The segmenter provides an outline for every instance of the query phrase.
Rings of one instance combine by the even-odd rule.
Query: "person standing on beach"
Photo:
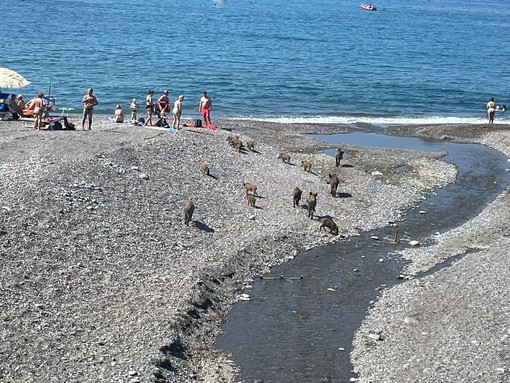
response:
[[[204,125],[212,125],[210,115],[210,111],[212,108],[212,101],[210,97],[208,95],[206,91],[203,91],[201,99],[199,105],[199,111],[202,115],[204,120]]]
[[[494,122],[495,108],[495,103],[494,98],[491,97],[486,106],[487,110],[488,120],[489,124],[491,124]]]
[[[184,95],[180,95],[176,101],[175,99],[173,110],[173,114],[172,127],[176,129],[179,129],[180,124],[180,120],[182,112],[182,103],[184,99]]]
[[[156,108],[160,113],[161,111],[165,112],[165,114],[169,112],[170,111],[170,107],[169,94],[168,90],[164,90],[163,95],[158,99],[157,104],[157,108]]]
[[[154,91],[152,90],[148,90],[148,93],[146,97],[145,106],[146,104],[147,117],[144,123],[144,126],[147,126],[149,123],[151,127],[152,125],[152,119],[154,107],[153,101],[153,97]]]
[[[137,122],[137,115],[138,105],[136,99],[132,99],[132,101],[130,105],[131,113],[131,118],[130,122],[134,124],[138,123]]]
[[[88,116],[88,130],[91,130],[92,119],[93,115],[93,110],[96,105],[98,105],[98,102],[96,98],[93,94],[93,89],[89,88],[85,96],[84,96],[82,101],[84,105],[82,123],[82,130],[85,130],[85,122]]]
[[[40,129],[42,125],[42,117],[44,113],[45,109],[45,106],[43,98],[43,92],[39,91],[41,92],[38,92],[37,96],[34,100],[32,105],[34,109],[33,108],[35,120],[34,125],[34,129],[40,130]]]

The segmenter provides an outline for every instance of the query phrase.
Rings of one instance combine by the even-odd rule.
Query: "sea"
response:
[[[510,105],[510,8],[502,2],[486,2],[478,0],[374,0],[377,11],[365,11],[360,8],[361,1],[337,0],[122,0],[59,0],[43,1],[13,0],[0,11],[2,34],[0,66],[15,70],[31,81],[30,85],[14,92],[30,99],[40,90],[57,98],[57,107],[74,108],[77,114],[82,109],[81,98],[91,86],[99,102],[97,113],[112,114],[117,103],[128,109],[132,99],[136,97],[142,109],[147,91],[153,88],[157,97],[167,89],[172,100],[184,94],[183,117],[198,117],[198,104],[202,91],[207,90],[213,101],[212,118],[248,119],[292,123],[333,123],[346,124],[367,123],[382,126],[393,124],[458,123],[482,123],[486,121],[486,102],[493,96],[498,106]],[[510,112],[497,112],[495,122],[510,122]]]

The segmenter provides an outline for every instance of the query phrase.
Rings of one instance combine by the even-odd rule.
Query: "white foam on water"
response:
[[[299,123],[304,124],[337,124],[350,125],[359,123],[363,123],[382,126],[399,125],[416,125],[439,124],[487,124],[487,118],[477,117],[434,116],[311,116],[307,117],[299,116],[282,116],[280,117],[259,117],[231,118],[236,120],[247,119],[254,121],[272,122],[279,123],[295,124]],[[501,117],[498,121],[497,116],[494,123],[506,124],[510,123],[510,119]]]

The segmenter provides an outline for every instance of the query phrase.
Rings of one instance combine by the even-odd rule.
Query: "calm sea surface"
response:
[[[194,117],[202,90],[207,90],[214,100],[213,117],[243,117],[281,121],[403,123],[446,122],[481,122],[485,120],[485,103],[490,96],[499,104],[510,104],[510,7],[475,0],[386,0],[373,3],[379,7],[375,12],[361,11],[359,1],[335,0],[224,0],[120,1],[102,0],[56,0],[39,2],[15,0],[1,10],[2,36],[0,65],[17,70],[33,83],[20,91],[29,99],[39,90],[48,91],[51,82],[51,93],[57,97],[57,106],[81,108],[81,98],[88,87],[93,87],[100,103],[99,113],[111,113],[118,102],[126,108],[133,97],[142,103],[148,88],[154,89],[157,95],[168,88],[172,100],[182,93],[185,97],[184,116]],[[510,120],[508,113],[497,113],[496,121]]]

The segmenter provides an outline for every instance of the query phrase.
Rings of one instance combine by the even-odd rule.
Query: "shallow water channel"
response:
[[[364,318],[367,311],[382,289],[403,282],[398,277],[402,262],[390,254],[409,245],[405,239],[415,239],[421,241],[437,232],[443,232],[459,225],[480,213],[487,203],[492,202],[510,183],[507,158],[496,151],[479,145],[424,141],[420,139],[396,137],[367,133],[346,134],[312,137],[329,143],[429,151],[447,150],[445,160],[458,165],[459,171],[456,183],[437,190],[418,206],[407,213],[404,221],[398,223],[402,243],[394,243],[394,227],[384,228],[332,244],[300,253],[294,260],[273,268],[268,277],[279,276],[304,278],[262,279],[254,282],[252,288],[246,291],[252,299],[235,304],[223,328],[223,335],[217,339],[215,347],[233,353],[236,364],[241,368],[241,379],[245,382],[285,383],[289,382],[347,382],[354,376],[349,357],[353,336]],[[378,241],[371,239],[374,235],[380,237]]]

